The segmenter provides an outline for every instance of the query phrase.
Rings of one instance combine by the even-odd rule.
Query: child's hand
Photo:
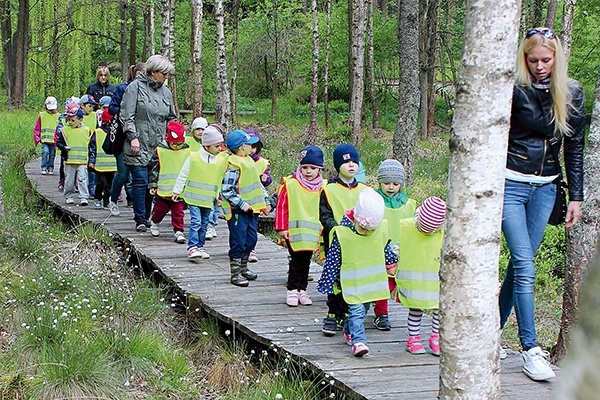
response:
[[[386,271],[389,277],[395,277],[396,272],[397,268],[397,264],[394,264],[390,265],[386,265]]]
[[[177,193],[173,193],[172,198],[171,196],[171,200],[175,202],[176,201],[179,199],[179,194]]]
[[[90,162],[89,164],[88,162],[88,168],[89,168],[93,169],[95,166],[95,164]]]
[[[242,211],[247,212],[251,211],[252,210],[250,205],[249,204],[244,202],[242,206],[241,207]]]
[[[217,199],[216,204],[219,208],[220,207],[222,206],[222,201],[219,197],[219,199]]]
[[[156,188],[151,188],[150,190],[149,188],[149,192],[151,195],[155,195],[156,193]]]
[[[280,239],[285,240],[289,240],[289,234],[288,230],[284,230],[282,231],[278,231],[277,234]]]
[[[266,182],[268,178],[266,174],[261,174],[260,178],[261,180],[261,182]]]

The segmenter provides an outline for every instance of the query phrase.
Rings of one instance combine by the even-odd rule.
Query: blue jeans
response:
[[[508,319],[514,305],[520,340],[524,351],[537,346],[534,316],[534,296],[535,268],[533,259],[543,237],[547,222],[553,208],[556,192],[556,184],[550,183],[540,186],[506,180],[502,222],[502,228],[511,256],[507,268],[507,272],[501,288],[499,299],[501,329]]]
[[[123,156],[124,155],[120,154],[115,156],[116,163],[117,167],[117,171],[114,176],[111,189],[111,201],[116,204],[119,196],[124,185],[126,186],[127,196],[132,196],[126,185],[129,180],[130,174],[129,167],[124,164],[123,160]]]
[[[221,206],[219,206],[215,203],[212,208],[210,214],[208,218],[208,222],[212,225],[216,227],[218,224],[218,218],[221,213]]]
[[[190,226],[188,234],[188,250],[193,247],[202,248],[205,244],[206,233],[209,220],[209,215],[211,211],[211,208],[200,207],[192,205],[189,205],[190,221]]]
[[[137,225],[143,224],[148,225],[150,217],[152,205],[152,197],[148,192],[148,178],[149,166],[128,166],[130,172],[132,177],[132,195],[134,214],[134,219]]]
[[[367,343],[367,340],[364,323],[365,316],[370,306],[370,303],[366,303],[364,304],[358,304],[348,305],[349,314],[344,327],[347,332],[351,335],[352,345],[359,343]]]
[[[229,231],[229,241],[230,249],[228,254],[231,259],[241,259],[243,255],[248,254],[255,248],[258,239],[257,234],[257,230],[258,216],[255,214],[242,212],[239,208],[234,208],[232,211],[232,217],[228,222],[227,220]]]
[[[54,165],[56,150],[54,144],[48,143],[42,143],[42,152],[41,165],[41,169],[46,169],[50,171],[54,171]]]

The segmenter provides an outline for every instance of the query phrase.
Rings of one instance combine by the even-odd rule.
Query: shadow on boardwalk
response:
[[[206,248],[212,258],[196,263],[188,262],[186,245],[173,243],[169,217],[162,223],[160,236],[156,238],[147,233],[135,233],[131,209],[121,207],[120,217],[111,217],[108,210],[94,208],[92,201],[88,207],[66,204],[62,193],[57,190],[58,176],[41,176],[39,159],[26,165],[26,173],[40,197],[61,212],[78,220],[91,222],[113,233],[117,240],[128,245],[194,306],[232,326],[234,334],[243,334],[250,340],[266,346],[273,346],[289,353],[319,376],[335,380],[334,385],[344,391],[350,398],[410,400],[436,399],[438,392],[439,358],[429,354],[414,356],[405,351],[407,336],[406,322],[407,310],[396,303],[390,302],[390,317],[393,328],[390,332],[377,331],[372,325],[373,317],[371,310],[365,320],[370,351],[369,355],[362,358],[354,358],[340,331],[335,337],[326,337],[321,333],[322,319],[326,314],[325,296],[316,292],[316,283],[310,281],[308,291],[314,302],[312,306],[287,307],[285,302],[287,263],[287,251],[261,235],[256,249],[260,260],[251,266],[260,276],[245,289],[229,284],[228,242],[226,225],[222,220],[218,229],[218,237],[207,243]],[[552,398],[553,383],[535,383],[521,373],[521,356],[510,350],[507,359],[501,362],[502,399],[546,400]],[[422,332],[425,340],[430,336],[430,318],[424,320]],[[315,263],[311,272],[317,279],[321,271]],[[186,228],[189,217],[186,211]]]

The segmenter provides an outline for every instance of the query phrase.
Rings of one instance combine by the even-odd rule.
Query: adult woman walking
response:
[[[523,372],[532,380],[546,380],[556,376],[545,358],[547,353],[541,350],[537,343],[534,317],[534,297],[533,293],[535,277],[534,256],[541,241],[556,198],[556,180],[561,172],[557,157],[564,142],[564,161],[569,188],[569,201],[566,219],[566,228],[570,227],[577,223],[583,198],[583,156],[585,119],[583,105],[583,91],[579,82],[569,79],[567,75],[567,64],[560,41],[553,31],[547,28],[536,28],[527,32],[518,50],[508,147],[502,228],[511,256],[500,294],[499,304],[502,328],[506,322],[514,305],[524,361]]]
[[[161,55],[153,55],[146,61],[146,71],[141,73],[137,78],[127,86],[122,99],[120,111],[120,120],[127,139],[124,144],[123,149],[124,164],[129,167],[132,178],[132,192],[135,224],[136,222],[136,231],[145,232],[150,225],[149,221],[152,200],[148,192],[148,169],[154,151],[159,142],[165,138],[167,122],[175,119],[175,109],[172,94],[168,88],[164,85],[169,73],[174,72],[174,67],[168,59]]]

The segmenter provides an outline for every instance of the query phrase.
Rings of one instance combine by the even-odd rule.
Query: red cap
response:
[[[167,130],[166,139],[167,143],[175,143],[184,142],[185,140],[184,131],[185,133],[185,127],[182,123],[175,121],[170,121],[167,125]]]
[[[102,113],[101,116],[101,124],[104,125],[108,124],[111,120],[112,120],[113,116],[109,111],[108,108],[105,108]]]

